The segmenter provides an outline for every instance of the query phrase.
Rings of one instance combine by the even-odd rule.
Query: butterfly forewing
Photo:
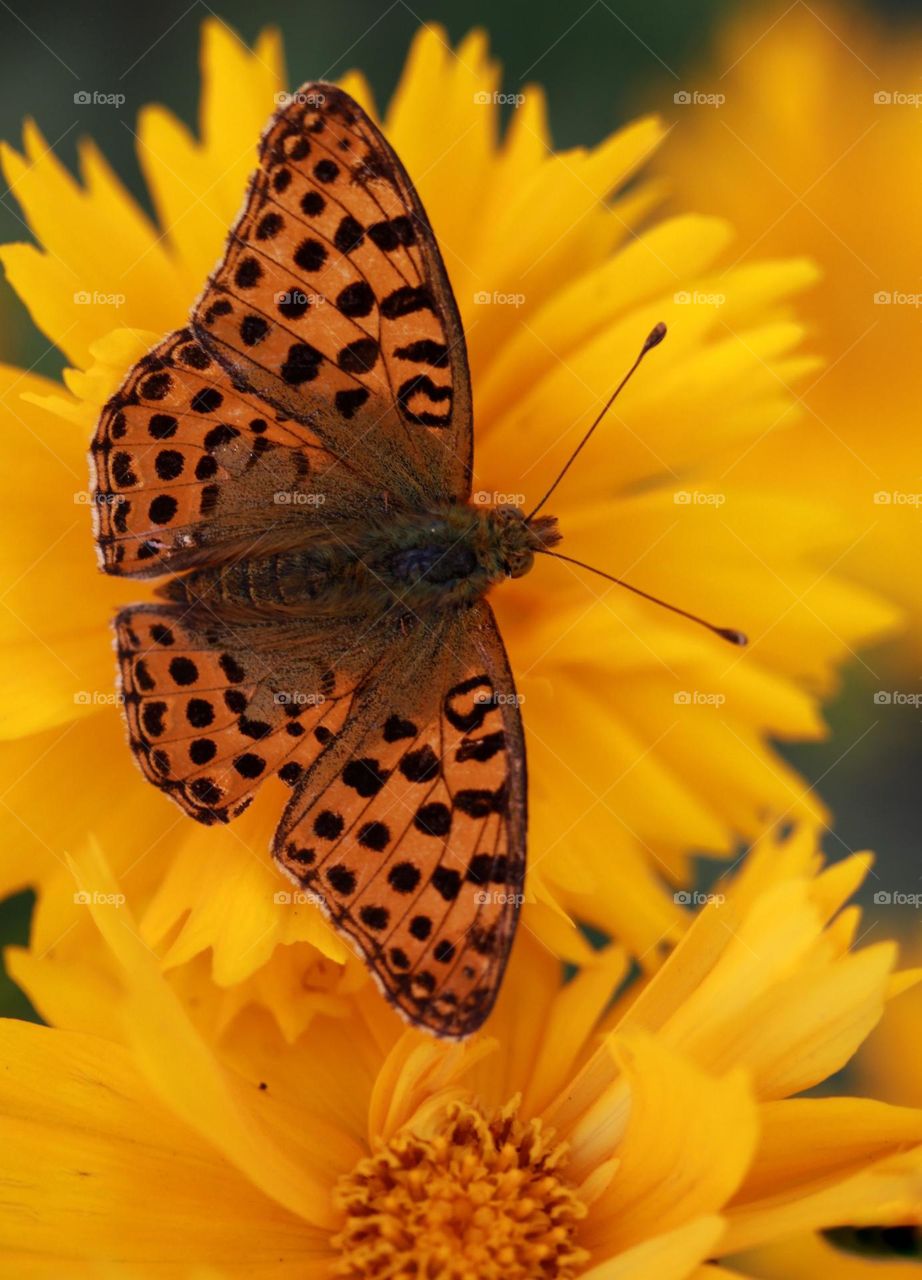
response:
[[[463,332],[440,254],[426,216],[404,168],[378,129],[356,103],[334,85],[307,83],[277,115],[266,132],[244,212],[230,235],[226,255],[198,303],[192,321],[203,342],[275,406],[311,422],[328,448],[365,472],[371,482],[415,502],[466,498],[470,490],[471,442],[471,396]]]
[[[307,526],[324,527],[375,504],[375,497],[351,468],[332,456],[305,424],[288,420],[231,377],[186,328],[171,335],[136,365],[101,415],[92,449],[97,544],[103,569],[111,573],[150,577],[234,554],[252,554],[290,543],[292,529],[302,534]]]
[[[289,874],[321,899],[333,922],[349,936],[366,959],[387,996],[406,1017],[446,1036],[467,1036],[483,1022],[495,1000],[513,936],[523,887],[525,856],[525,778],[522,730],[512,678],[489,606],[484,603],[445,623],[431,665],[423,664],[433,700],[414,699],[395,681],[376,704],[374,721],[337,762],[336,773],[308,774],[291,801],[276,838],[276,857]]]

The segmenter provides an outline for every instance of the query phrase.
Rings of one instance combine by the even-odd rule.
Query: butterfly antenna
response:
[[[540,553],[589,571],[615,584],[625,588],[635,594],[704,627],[729,643],[742,647],[748,644],[748,638],[745,633],[736,629],[720,627],[696,615],[657,597],[625,581],[584,562],[557,552],[541,550]]]
[[[631,378],[648,352],[659,344],[667,334],[666,324],[660,321],[650,332],[634,362],[615,389],[545,494],[526,519],[530,521],[546,503],[607,413],[622,390]]]

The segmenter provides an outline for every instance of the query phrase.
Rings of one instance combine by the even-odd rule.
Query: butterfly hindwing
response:
[[[439,1034],[460,1037],[471,1033],[485,1019],[495,999],[513,936],[523,888],[526,826],[524,742],[513,681],[491,610],[484,602],[445,621],[440,631],[437,663],[415,673],[416,697],[395,687],[391,700],[379,699],[361,738],[353,736],[335,772],[308,773],[290,803],[276,838],[276,858],[289,874],[322,900],[331,919],[362,953],[389,999],[405,1016]],[[431,687],[419,692],[421,675]]]
[[[413,505],[469,496],[472,442],[470,382],[462,327],[442,259],[425,212],[401,163],[369,116],[336,85],[307,83],[276,115],[265,134],[244,212],[230,234],[225,257],[195,309],[192,326],[226,366],[283,411],[311,423],[328,448],[363,471],[372,487],[390,490]]]
[[[228,628],[214,616],[203,620],[181,605],[138,605],[121,611],[115,625],[122,693],[132,749],[145,776],[178,803],[191,816],[207,824],[232,819],[242,812],[266,777],[277,775],[289,786],[296,786],[305,770],[344,728],[365,675],[369,651],[345,649],[338,663],[327,654],[312,653],[300,626],[291,626],[280,637],[277,628],[263,624]]]

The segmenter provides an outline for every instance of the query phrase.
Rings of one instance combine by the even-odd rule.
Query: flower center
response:
[[[343,1251],[334,1274],[366,1280],[398,1280],[436,1276],[456,1280],[570,1280],[590,1257],[574,1240],[587,1208],[562,1176],[567,1151],[538,1120],[518,1121],[514,1103],[489,1118],[472,1105],[452,1104],[430,1138],[401,1132],[339,1180],[336,1203],[346,1216],[344,1228],[333,1244]]]

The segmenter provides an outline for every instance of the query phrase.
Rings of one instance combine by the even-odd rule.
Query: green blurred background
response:
[[[0,3],[0,47],[4,61],[0,92],[0,136],[18,145],[23,117],[32,115],[62,161],[73,167],[78,137],[91,134],[116,171],[150,212],[135,156],[134,119],[142,104],[159,100],[195,129],[199,85],[198,62],[199,29],[205,18],[216,15],[250,43],[263,26],[274,22],[284,33],[290,88],[309,78],[336,78],[352,67],[362,67],[382,104],[395,86],[411,38],[422,21],[442,23],[455,42],[476,24],[489,30],[493,53],[504,66],[504,89],[512,94],[530,80],[546,86],[554,143],[561,147],[595,143],[621,123],[649,109],[670,104],[676,83],[707,57],[716,33],[740,0],[617,0],[589,0],[570,7],[548,0],[430,0],[427,5],[346,0],[333,3],[248,0],[163,0],[157,5],[134,6],[109,0],[74,6],[40,0],[29,5]],[[922,769],[922,738],[918,708],[889,708],[883,732],[860,736],[874,720],[873,694],[889,664],[887,649],[863,656],[876,675],[857,662],[845,674],[842,692],[826,710],[832,733],[828,741],[789,749],[786,754],[833,808],[837,822],[825,845],[833,858],[850,850],[874,847],[883,882],[906,893],[919,891],[917,800]],[[54,377],[63,361],[36,330],[4,280],[0,282],[1,359]],[[0,905],[0,944],[27,941],[31,895],[25,893]],[[30,239],[12,193],[0,194],[0,241]],[[881,23],[896,27],[919,14],[915,0],[862,5]],[[125,107],[74,106],[74,93],[84,89],[126,94]],[[29,1006],[7,982],[0,989],[0,1012],[26,1017]],[[871,907],[875,883],[873,877],[863,899]],[[857,743],[841,761],[841,743]],[[888,933],[895,927],[892,911],[885,920]]]

